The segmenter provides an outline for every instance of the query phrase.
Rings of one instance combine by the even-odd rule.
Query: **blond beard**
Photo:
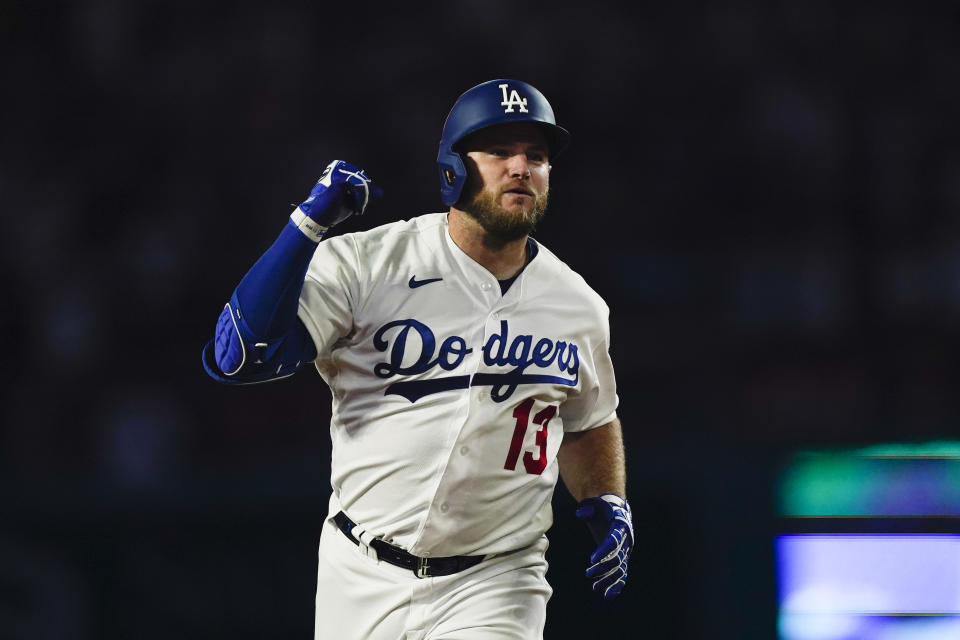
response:
[[[468,202],[460,204],[460,208],[478,222],[483,229],[492,237],[504,243],[521,238],[530,234],[544,214],[548,203],[549,190],[545,190],[542,194],[536,195],[532,208],[515,213],[509,213],[499,203],[503,193],[492,194],[486,191],[482,191],[473,196]]]

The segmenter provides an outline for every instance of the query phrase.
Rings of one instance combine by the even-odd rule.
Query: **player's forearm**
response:
[[[616,419],[610,423],[585,432],[575,432],[565,433],[558,455],[561,478],[574,499],[578,501],[588,497],[611,493],[625,497],[626,471],[620,421]]]
[[[236,297],[242,309],[245,322],[257,337],[270,338],[285,334],[294,324],[297,314],[299,298],[305,275],[317,244],[303,235],[292,222],[288,221],[276,240],[247,273],[237,286]]]

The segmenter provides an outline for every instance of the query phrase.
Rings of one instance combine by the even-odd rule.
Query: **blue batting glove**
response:
[[[584,520],[599,545],[590,558],[591,565],[586,572],[586,576],[594,580],[592,590],[602,591],[604,599],[611,600],[622,591],[626,580],[628,563],[634,544],[634,537],[630,507],[626,500],[614,494],[604,494],[600,496],[588,498],[580,502],[576,511],[576,516]]]
[[[305,201],[298,206],[291,215],[291,220],[306,236],[315,242],[319,242],[328,229],[353,215],[363,215],[371,197],[382,197],[382,191],[379,187],[373,186],[370,179],[363,170],[341,160],[334,160],[327,166]]]

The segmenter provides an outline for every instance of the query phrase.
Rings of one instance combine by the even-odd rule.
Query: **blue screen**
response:
[[[789,534],[776,537],[779,613],[778,624],[780,640],[883,640],[960,639],[960,535],[928,534],[867,535],[863,534]]]

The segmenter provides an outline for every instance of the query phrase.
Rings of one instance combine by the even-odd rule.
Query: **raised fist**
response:
[[[383,193],[378,187],[373,186],[370,179],[363,170],[341,160],[334,160],[327,166],[305,201],[298,206],[290,216],[294,223],[306,236],[318,242],[329,228],[353,215],[362,215],[371,197],[380,197]]]

